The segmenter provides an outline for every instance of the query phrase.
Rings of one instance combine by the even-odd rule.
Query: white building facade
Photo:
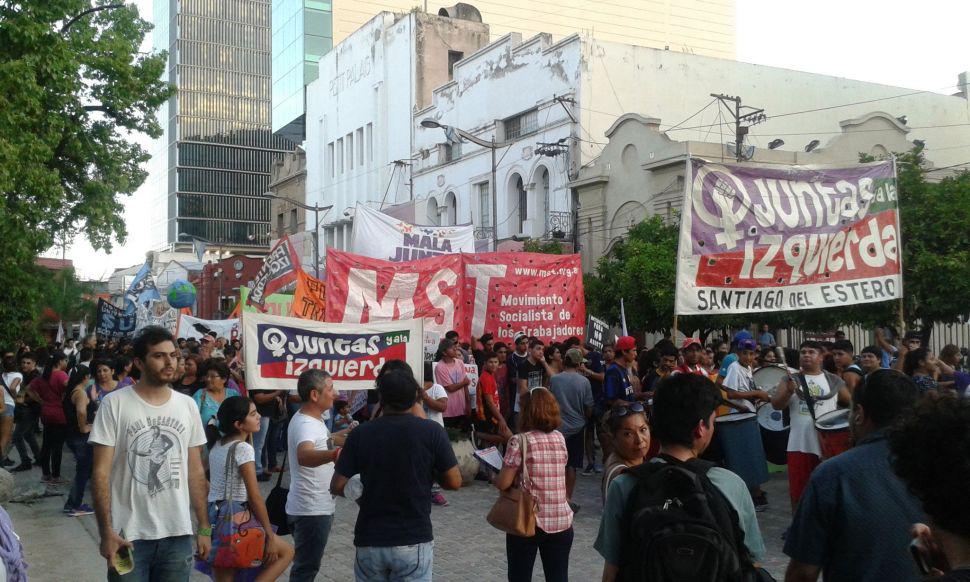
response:
[[[951,96],[664,50],[605,42],[575,34],[556,42],[545,33],[526,39],[513,32],[486,46],[487,25],[413,13],[402,15],[381,13],[320,60],[320,78],[308,88],[307,145],[307,204],[334,205],[325,218],[322,246],[349,249],[354,205],[364,202],[418,223],[447,224],[475,223],[480,239],[490,239],[497,224],[498,249],[519,249],[522,238],[575,240],[578,192],[571,185],[600,155],[611,127],[627,112],[664,120],[657,129],[674,140],[724,143],[735,140],[733,119],[711,97],[712,92],[740,96],[744,104],[764,109],[767,119],[750,130],[746,143],[764,150],[773,139],[784,139],[782,150],[799,151],[816,139],[823,149],[834,138],[850,132],[839,123],[880,111],[906,128],[906,140],[924,142],[927,159],[938,168],[970,161],[970,108],[967,97],[967,73],[961,73]],[[867,129],[868,152],[878,153],[897,140],[900,128],[885,124]],[[422,120],[457,128],[502,147],[483,147],[436,128],[421,127]],[[858,153],[847,150],[846,159],[826,161],[855,163]],[[881,146],[879,132],[886,131],[886,147]]]

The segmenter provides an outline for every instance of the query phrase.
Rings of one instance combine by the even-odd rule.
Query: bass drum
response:
[[[758,421],[766,458],[770,462],[776,465],[787,465],[787,448],[790,431],[790,422],[787,410],[774,410],[770,403],[762,403],[757,410]]]
[[[754,383],[760,389],[773,394],[780,382],[790,375],[786,367],[778,365],[769,365],[759,368],[753,372],[753,377]]]

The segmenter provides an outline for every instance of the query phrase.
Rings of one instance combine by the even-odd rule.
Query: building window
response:
[[[296,234],[298,227],[298,213],[297,209],[290,209],[290,229],[291,233]]]
[[[346,135],[347,158],[348,162],[348,167],[352,170],[355,166],[354,133],[350,133]]]
[[[334,143],[330,142],[327,146],[327,155],[326,160],[327,168],[329,171],[330,177],[334,177],[336,174],[335,162],[334,153]],[[325,172],[326,175],[326,169]]]
[[[374,161],[373,140],[373,123],[368,123],[366,127],[367,155],[368,161],[372,162]]]
[[[491,215],[491,195],[489,182],[483,182],[475,185],[477,194],[479,213],[479,223],[482,228],[490,228],[492,224]]]
[[[337,159],[336,164],[338,168],[338,173],[342,174],[344,171],[344,147],[343,138],[337,139],[336,150]]]
[[[429,225],[437,226],[440,225],[440,217],[439,208],[436,199],[432,197],[429,197],[427,203],[427,209],[426,214]]]
[[[363,167],[365,162],[364,153],[364,128],[358,128],[356,132],[357,155],[358,157],[358,166]]]
[[[441,224],[444,226],[453,226],[457,224],[457,200],[454,192],[449,192],[445,197],[445,207],[441,210],[442,218]]]
[[[282,237],[284,233],[284,213],[280,212],[277,217],[277,238]]]
[[[458,51],[448,50],[448,76],[449,80],[453,80],[453,72],[455,64],[461,60],[462,60],[464,54],[462,51]]]
[[[538,127],[537,120],[537,110],[534,109],[507,119],[503,122],[505,137],[506,140],[516,139],[524,135],[536,131]]]
[[[461,143],[446,143],[442,144],[443,148],[444,158],[444,163],[458,160],[461,156]]]

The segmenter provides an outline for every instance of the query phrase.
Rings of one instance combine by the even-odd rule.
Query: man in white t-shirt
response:
[[[332,408],[336,395],[331,376],[325,371],[312,369],[303,372],[298,379],[298,394],[303,404],[289,421],[287,461],[291,468],[291,478],[286,510],[294,540],[295,555],[290,574],[291,582],[312,581],[318,573],[331,528],[335,506],[334,500],[327,487],[334,474],[334,463],[344,442],[346,430],[331,436],[324,421],[324,413]]]
[[[193,551],[205,559],[211,547],[211,529],[207,514],[205,477],[201,457],[201,447],[206,441],[198,409],[192,399],[171,389],[170,384],[175,378],[179,353],[172,335],[162,327],[150,326],[143,329],[134,341],[134,362],[141,372],[140,382],[116,391],[100,405],[89,439],[93,447],[92,491],[101,539],[100,553],[108,560],[108,580],[188,580],[191,571]],[[134,571],[123,577],[112,568],[112,560],[124,546],[134,557]],[[199,524],[193,549],[192,510]]]
[[[780,382],[771,400],[772,407],[776,410],[790,409],[790,431],[787,452],[789,490],[793,508],[796,506],[815,468],[820,464],[822,452],[815,426],[815,419],[837,408],[839,393],[847,402],[851,397],[847,392],[844,381],[836,375],[822,370],[823,352],[821,344],[814,341],[805,341],[800,346],[800,372]]]

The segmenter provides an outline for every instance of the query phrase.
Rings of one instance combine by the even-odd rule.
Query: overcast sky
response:
[[[737,32],[738,60],[909,88],[947,93],[955,92],[958,72],[970,70],[970,53],[966,46],[967,24],[970,20],[970,3],[965,0],[879,0],[817,0],[799,3],[781,0],[737,0]],[[104,279],[117,267],[129,266],[143,261],[149,245],[147,212],[149,208],[145,192],[139,192],[127,202],[126,220],[129,232],[127,243],[110,253],[96,252],[84,240],[67,249],[67,257],[73,259],[80,275],[85,278]],[[135,0],[145,18],[151,20],[151,0]],[[59,249],[47,254],[60,257]]]

